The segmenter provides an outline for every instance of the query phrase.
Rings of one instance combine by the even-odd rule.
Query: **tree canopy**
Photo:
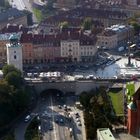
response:
[[[14,65],[5,65],[2,69],[3,74],[4,78],[5,78],[8,73],[9,75],[9,73],[14,71],[15,72],[20,76],[21,76],[21,71],[14,67]]]
[[[111,127],[110,122],[111,122],[113,117],[111,113],[112,112],[112,108],[109,101],[106,93],[106,89],[103,87],[98,88],[100,89],[93,90],[89,92],[85,92],[81,93],[80,97],[80,101],[83,106],[85,111],[84,112],[84,116],[86,129],[87,139],[93,139],[97,136],[96,135],[97,128],[109,127],[109,128]]]
[[[5,65],[2,70],[3,72],[3,79],[0,80],[0,127],[2,127],[6,125],[12,121],[17,115],[26,109],[29,103],[29,92],[27,92],[26,87],[23,83],[22,75],[20,71],[12,65]]]
[[[66,21],[62,22],[59,24],[59,27],[63,29],[64,28],[68,28],[69,27],[69,23]]]
[[[84,30],[91,30],[92,26],[92,19],[89,17],[85,18],[85,19],[83,23],[83,25],[82,25]]]
[[[139,35],[140,31],[140,25],[139,21],[140,15],[134,15],[134,17],[131,17],[128,21],[128,23],[134,27],[135,35]]]

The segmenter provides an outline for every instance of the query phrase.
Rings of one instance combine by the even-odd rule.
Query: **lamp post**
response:
[[[131,42],[127,42],[128,46],[128,64],[126,65],[130,66],[131,65],[131,61],[130,50],[130,46]]]

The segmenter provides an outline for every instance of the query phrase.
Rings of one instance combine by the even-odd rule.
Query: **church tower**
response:
[[[19,42],[19,35],[15,34],[12,34],[9,39],[10,42],[7,44],[6,43],[7,51],[7,64],[9,65],[13,65],[22,72],[23,70],[22,54],[22,46]]]

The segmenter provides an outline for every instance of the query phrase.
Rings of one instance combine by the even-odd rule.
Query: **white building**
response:
[[[97,140],[115,140],[114,136],[112,134],[109,128],[100,128],[98,129],[97,130]]]
[[[130,6],[137,6],[137,0],[127,0],[127,4]]]
[[[80,61],[80,45],[78,44],[80,44],[79,40],[73,40],[69,39],[67,40],[62,40],[61,43],[61,57],[69,57],[67,58],[71,61]]]
[[[19,36],[16,34],[12,34],[9,39],[10,41],[10,42],[6,44],[7,50],[7,64],[9,65],[13,65],[22,72],[23,70],[22,55],[22,45],[18,42],[19,40]]]
[[[116,24],[118,25],[113,25],[107,28],[105,28],[103,32],[97,36],[97,45],[100,46],[108,48],[108,49],[117,47],[118,46],[127,46],[127,42],[132,40],[134,37],[134,28],[132,26],[126,25],[122,25]]]
[[[91,37],[83,34],[82,33],[76,34],[72,34],[72,36],[69,32],[68,36],[61,40],[61,56],[62,58],[66,58],[68,61],[79,62],[81,61],[88,62],[90,61],[91,62],[97,51],[96,43],[96,39],[95,37]]]
[[[97,38],[97,46],[101,46],[106,48],[109,49],[117,47],[118,44],[117,35],[116,33],[110,30],[105,30],[105,31],[98,35]]]

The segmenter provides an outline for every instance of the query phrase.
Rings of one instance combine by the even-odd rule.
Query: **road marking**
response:
[[[51,103],[52,114],[52,118],[53,122],[52,122],[54,130],[53,133],[54,131],[54,140],[57,140],[56,131],[56,129],[54,121],[54,117],[53,112],[54,108],[52,99],[52,95],[51,97],[51,101],[50,99]]]

